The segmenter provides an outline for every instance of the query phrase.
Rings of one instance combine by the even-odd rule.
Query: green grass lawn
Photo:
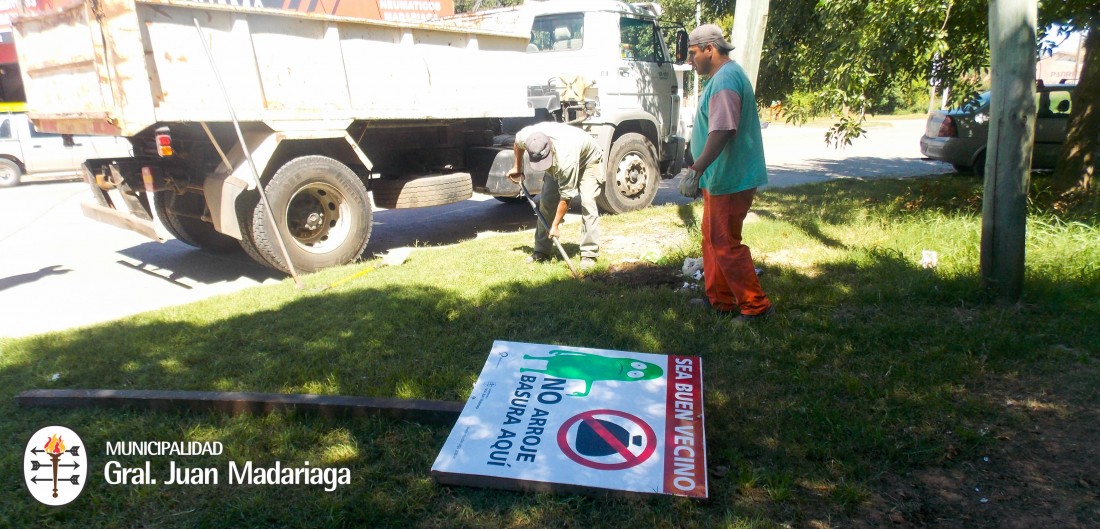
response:
[[[761,192],[745,234],[779,314],[762,325],[740,326],[694,307],[673,286],[617,280],[626,259],[654,274],[678,272],[684,257],[699,255],[697,221],[702,205],[664,206],[601,220],[606,244],[600,272],[576,281],[562,263],[522,264],[532,245],[529,231],[488,237],[445,248],[417,249],[401,267],[382,267],[323,292],[318,289],[376,264],[362,263],[307,276],[301,292],[289,281],[78,330],[0,341],[0,527],[238,528],[261,527],[874,527],[903,521],[919,526],[1000,527],[1035,508],[1069,525],[1097,526],[1097,481],[1049,478],[1017,502],[981,502],[976,465],[1016,444],[1033,424],[1094,424],[1078,442],[1094,446],[1100,400],[1095,389],[1100,341],[1100,230],[1094,221],[1068,221],[1035,209],[1028,226],[1025,298],[1011,307],[990,302],[979,288],[980,183],[957,176],[914,179],[836,182]],[[28,388],[88,388],[274,392],[465,400],[495,339],[703,357],[710,498],[704,502],[666,497],[599,498],[446,487],[432,483],[427,474],[450,428],[378,419],[326,420],[303,414],[236,416],[113,410],[69,411],[17,407],[13,397]],[[228,460],[350,468],[352,482],[328,493],[318,486],[111,486],[103,480],[105,442],[144,441],[222,441],[226,454],[178,459],[189,465],[224,467]],[[52,423],[78,431],[88,447],[92,476],[82,495],[67,507],[49,508],[34,502],[21,481],[22,452],[32,432]],[[958,501],[934,491],[937,475],[961,487]],[[157,472],[167,469],[167,458],[116,457],[134,466],[149,458]],[[922,250],[938,251],[939,265],[931,270],[918,265]],[[580,225],[565,225],[564,240],[574,252]],[[994,459],[1006,481],[1022,467]],[[1072,463],[1083,472],[1097,464],[1078,453]]]

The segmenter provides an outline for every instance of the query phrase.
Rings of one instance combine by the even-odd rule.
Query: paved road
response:
[[[199,251],[172,239],[164,244],[151,242],[138,235],[87,220],[81,215],[79,205],[87,195],[83,182],[30,183],[16,188],[0,189],[0,337],[23,336],[110,320],[153,309],[190,302],[262,284],[276,284],[283,276],[259,265],[242,254],[217,255]],[[898,120],[871,127],[869,137],[844,150],[835,150],[823,144],[825,128],[797,128],[774,124],[763,131],[772,187],[843,178],[871,178],[933,174],[951,171],[949,165],[920,159],[918,144],[924,120]],[[511,231],[533,227],[533,216],[525,205],[507,205],[481,195],[459,204],[419,210],[377,211],[369,252],[376,255],[404,246],[449,244],[473,238],[482,231]],[[655,203],[683,203],[674,180],[664,181]]]

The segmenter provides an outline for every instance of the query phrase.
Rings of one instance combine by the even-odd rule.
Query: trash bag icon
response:
[[[606,456],[618,453],[617,449],[607,440],[596,431],[588,421],[581,421],[576,431],[575,438],[575,445],[578,453],[590,457],[597,457]],[[643,436],[639,435],[632,436],[625,428],[615,423],[599,419],[591,419],[599,424],[615,439],[624,446],[634,445],[641,446],[643,441]]]

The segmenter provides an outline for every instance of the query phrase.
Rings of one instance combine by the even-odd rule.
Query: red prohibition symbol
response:
[[[558,430],[557,439],[559,447],[565,455],[578,464],[594,469],[610,471],[627,469],[639,465],[652,456],[656,449],[657,440],[654,430],[641,419],[631,414],[617,410],[601,409],[581,413],[565,421]],[[569,443],[568,432],[573,425],[581,421],[609,447],[622,457],[623,461],[616,463],[607,463],[590,460]],[[596,416],[613,416],[623,418],[639,427],[644,435],[644,444],[642,450],[636,454],[630,451],[628,443],[621,440],[605,426],[604,421],[599,420]]]

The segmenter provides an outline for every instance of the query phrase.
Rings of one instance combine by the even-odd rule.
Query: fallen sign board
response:
[[[432,467],[432,476],[438,483],[519,490],[596,493],[618,491],[707,498],[707,485],[701,363],[699,357],[673,356],[596,349],[496,341],[460,417]]]

